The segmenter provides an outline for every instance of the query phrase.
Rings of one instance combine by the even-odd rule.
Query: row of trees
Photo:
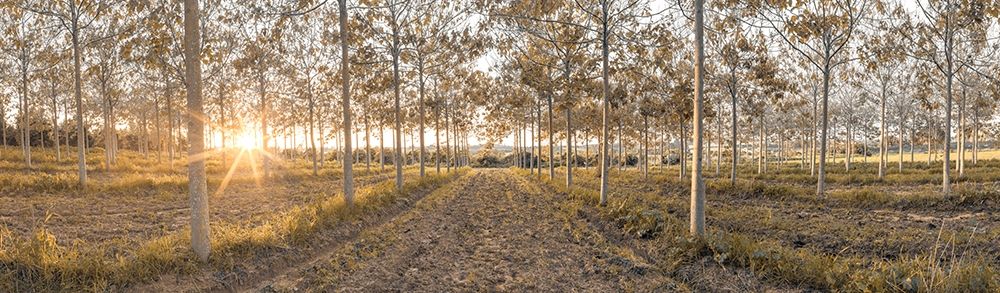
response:
[[[5,71],[0,84],[0,111],[5,133],[12,124],[28,168],[32,168],[31,146],[54,143],[61,158],[62,147],[90,145],[99,139],[107,170],[114,166],[118,149],[128,147],[174,162],[180,145],[189,146],[189,159],[205,152],[225,159],[225,153],[199,149],[199,144],[224,149],[251,131],[263,151],[275,154],[282,139],[305,149],[316,173],[332,142],[335,156],[350,161],[356,147],[371,153],[373,135],[383,156],[387,140],[394,162],[401,162],[406,136],[417,138],[419,174],[429,165],[428,135],[434,135],[434,164],[450,166],[459,152],[468,152],[468,137],[474,135],[493,142],[514,136],[521,150],[535,154],[526,166],[555,178],[556,157],[575,162],[582,144],[586,156],[596,142],[601,178],[601,204],[607,203],[611,159],[640,153],[644,174],[651,160],[676,145],[682,177],[692,170],[692,234],[704,230],[702,169],[714,163],[717,174],[725,160],[734,183],[740,161],[756,161],[758,172],[767,172],[768,162],[798,156],[802,166],[810,165],[817,178],[817,195],[822,198],[831,141],[839,141],[847,157],[877,140],[881,176],[885,176],[893,134],[901,156],[903,145],[943,149],[943,192],[950,192],[952,136],[957,133],[961,155],[970,136],[977,142],[990,126],[997,94],[997,3],[985,0],[714,1],[706,8],[702,1],[654,2],[631,0],[489,2],[397,0],[328,3],[324,1],[204,1],[198,2],[70,0],[50,1],[21,0],[3,2],[0,24],[10,37],[0,41]],[[76,147],[80,184],[86,183],[86,148]],[[352,164],[343,164],[348,202],[352,195]],[[272,174],[274,156],[264,156],[264,176]],[[565,183],[572,186],[574,163],[566,164]],[[395,164],[397,189],[403,186],[402,164]],[[958,128],[952,126],[953,104],[958,102]],[[204,171],[189,163],[193,179]],[[181,107],[179,94],[187,95],[187,107]],[[52,137],[36,140],[33,131]],[[964,160],[958,160],[959,175],[964,171]],[[392,138],[382,137],[388,127]]]
[[[735,183],[740,154],[749,152],[761,172],[766,172],[772,146],[777,145],[778,161],[796,155],[814,171],[818,197],[824,197],[826,162],[833,153],[830,142],[834,138],[841,140],[848,170],[860,135],[865,154],[875,126],[880,179],[884,176],[893,139],[901,161],[905,139],[911,153],[917,144],[926,143],[928,153],[942,148],[942,192],[950,193],[953,134],[959,141],[958,176],[964,172],[967,141],[972,137],[975,154],[994,111],[998,91],[996,53],[998,49],[997,21],[1000,5],[990,1],[932,0],[899,2],[875,0],[822,1],[714,1],[707,16],[702,16],[700,3],[677,2],[674,6],[627,0],[498,3],[484,6],[501,61],[498,81],[504,83],[506,94],[494,94],[496,128],[513,128],[518,137],[534,137],[537,141],[517,140],[521,150],[536,153],[525,166],[541,170],[546,156],[551,177],[556,144],[563,144],[570,163],[581,143],[587,151],[595,140],[600,149],[601,204],[607,202],[607,171],[614,145],[642,154],[643,172],[648,170],[649,137],[661,139],[661,146],[673,141],[682,157],[680,177],[692,170],[692,233],[702,230],[700,211],[703,206],[700,182],[704,133],[715,139],[716,173],[724,159],[730,163],[730,180]],[[572,185],[573,164],[566,165],[566,186]],[[953,104],[958,102],[959,127],[953,127]],[[960,80],[961,93],[955,91],[955,80]],[[708,131],[701,127],[707,115]],[[701,34],[707,22],[707,38]]]
[[[713,138],[717,170],[722,161],[730,162],[730,179],[735,182],[740,153],[751,153],[760,173],[766,171],[768,155],[776,144],[781,157],[798,156],[812,168],[817,177],[817,195],[823,197],[827,157],[833,153],[829,143],[836,137],[847,156],[877,140],[881,178],[886,174],[889,150],[928,144],[926,150],[944,149],[942,191],[950,192],[952,136],[958,137],[961,157],[968,143],[986,136],[997,96],[997,4],[985,1],[934,1],[900,2],[866,0],[862,1],[725,1],[713,3],[707,16],[706,113],[710,124],[707,134]],[[695,30],[690,30],[692,9],[684,3],[671,7],[655,7],[639,1],[598,1],[501,4],[489,7],[498,50],[503,54],[501,80],[535,97],[516,94],[497,102],[515,106],[509,117],[530,131],[547,132],[550,152],[554,149],[556,135],[571,153],[577,149],[574,137],[586,146],[593,142],[632,149],[648,162],[649,136],[679,146],[677,153],[696,159],[698,146],[688,152],[695,113],[692,101],[695,47],[690,42]],[[575,115],[606,107],[610,120],[571,118]],[[605,46],[610,46],[610,74],[604,74]],[[952,103],[958,103],[958,127],[952,127]],[[543,127],[533,128],[531,120],[547,120]],[[572,185],[572,165],[567,170],[567,185]],[[961,92],[952,88],[953,80],[960,80]],[[964,172],[964,160],[958,160],[958,173]],[[682,159],[682,175],[689,168]],[[614,139],[616,132],[626,139]],[[603,90],[608,80],[610,91]]]
[[[119,149],[128,147],[173,163],[181,146],[187,146],[192,206],[192,237],[194,250],[204,259],[208,256],[207,204],[203,157],[227,155],[204,146],[226,149],[245,136],[259,137],[258,148],[272,155],[262,157],[265,177],[271,175],[280,142],[289,138],[308,150],[315,175],[331,142],[336,149],[334,155],[349,161],[354,153],[353,135],[363,135],[365,153],[372,153],[372,135],[380,142],[392,141],[398,188],[402,188],[402,145],[405,137],[419,137],[420,176],[424,176],[428,146],[422,133],[434,132],[436,170],[465,163],[469,133],[473,131],[473,121],[485,77],[468,64],[485,50],[474,28],[469,28],[471,14],[463,2],[399,1],[328,4],[324,1],[183,1],[115,1],[85,0],[39,1],[4,1],[0,25],[12,36],[1,41],[4,63],[17,71],[5,71],[0,83],[1,129],[16,128],[27,170],[34,168],[31,157],[32,147],[55,146],[58,161],[62,161],[62,150],[77,146],[80,185],[87,184],[86,148],[102,146],[105,170],[113,170]],[[353,200],[352,164],[344,164],[344,194],[349,205]],[[394,131],[392,140],[382,136],[387,127]],[[33,133],[44,133],[46,137],[31,139]],[[185,105],[178,95],[187,96]]]

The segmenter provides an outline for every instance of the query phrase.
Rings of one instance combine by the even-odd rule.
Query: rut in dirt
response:
[[[302,272],[296,284],[286,284],[277,290],[336,291],[434,291],[471,290],[616,291],[621,289],[623,278],[634,278],[636,274],[622,274],[623,268],[607,253],[609,249],[575,240],[567,230],[565,221],[559,219],[559,195],[544,191],[539,186],[505,170],[477,170],[472,174],[425,198],[412,210],[382,226],[368,231],[356,240],[343,246],[332,259]]]

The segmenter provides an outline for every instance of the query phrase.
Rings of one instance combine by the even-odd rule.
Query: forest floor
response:
[[[646,260],[610,243],[573,235],[572,226],[587,224],[577,221],[568,223],[559,216],[559,206],[564,197],[546,191],[538,185],[504,170],[479,170],[424,199],[412,210],[375,229],[366,231],[356,239],[339,247],[331,257],[307,265],[264,287],[265,291],[343,291],[347,292],[424,291],[430,292],[457,291],[593,291],[607,292],[625,290],[644,291],[676,291],[680,285],[650,265]]]
[[[189,225],[189,204],[186,189],[186,179],[182,171],[167,170],[155,171],[128,171],[116,170],[106,171],[98,169],[90,172],[91,186],[82,190],[76,187],[50,189],[44,192],[11,191],[0,197],[0,225],[16,233],[27,234],[42,229],[53,235],[60,245],[69,245],[78,240],[92,245],[113,245],[125,247],[133,246],[153,238],[182,230]],[[224,190],[219,191],[217,180],[209,187],[210,217],[212,221],[244,226],[258,225],[271,218],[276,213],[316,201],[341,188],[343,181],[339,173],[326,168],[323,176],[289,175],[290,163],[276,167],[274,178],[263,178],[262,171],[253,170],[245,160],[234,165],[232,177]],[[392,168],[361,173],[355,176],[355,187],[361,188],[391,179],[395,175]],[[50,172],[23,173],[24,177],[63,176],[75,180],[75,170]],[[223,178],[225,173],[220,170],[210,177]]]
[[[582,208],[568,195],[506,169],[478,169],[421,198],[412,208],[377,226],[373,226],[336,245],[320,249],[318,256],[296,266],[287,267],[281,273],[254,277],[239,291],[278,292],[427,292],[460,291],[659,292],[801,292],[794,286],[769,284],[749,270],[722,266],[708,257],[697,257],[691,260],[661,259],[643,251],[639,244],[615,227],[596,218],[597,207]]]
[[[0,191],[0,291],[251,291],[255,292],[486,291],[564,291],[771,292],[848,291],[997,292],[1000,281],[1000,161],[982,161],[954,179],[954,192],[946,197],[939,190],[940,166],[908,162],[901,171],[889,167],[885,178],[877,179],[875,165],[859,163],[850,169],[828,168],[828,197],[817,198],[808,167],[782,163],[758,174],[754,166],[742,165],[736,185],[707,168],[707,235],[702,238],[690,238],[687,231],[690,180],[675,167],[655,168],[646,176],[636,168],[611,169],[608,205],[598,206],[599,178],[593,168],[574,168],[573,187],[565,187],[566,168],[557,168],[554,179],[521,169],[460,169],[418,177],[414,166],[404,169],[405,187],[398,191],[392,183],[395,169],[355,167],[358,196],[355,208],[346,208],[337,193],[342,179],[336,166],[321,168],[318,176],[311,175],[311,165],[299,160],[278,164],[273,178],[260,179],[252,164],[237,165],[228,188],[212,197],[213,254],[208,265],[193,260],[186,245],[187,202],[182,168],[134,158],[109,172],[95,169],[92,183],[83,189],[73,189],[72,167],[44,162],[34,171],[19,171],[16,163],[1,159]],[[209,190],[216,190],[229,167],[210,160]]]

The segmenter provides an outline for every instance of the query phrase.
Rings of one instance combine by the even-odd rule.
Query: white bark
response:
[[[342,95],[342,112],[343,123],[342,127],[345,138],[344,143],[345,154],[352,154],[351,136],[352,126],[350,106],[350,61],[347,41],[349,40],[348,29],[347,25],[348,15],[346,0],[338,0],[341,55]],[[344,185],[344,196],[346,205],[350,208],[353,204],[354,198],[353,175],[353,162],[349,162],[345,159],[343,164]],[[398,85],[397,87],[397,114],[398,112]],[[400,179],[398,185],[401,185],[401,177]],[[402,174],[397,173],[400,178]],[[398,75],[397,77],[397,86],[398,84]]]
[[[203,113],[200,56],[201,51],[199,25],[199,9],[197,0],[184,0],[184,47],[185,75],[187,99],[189,148],[188,153],[188,173],[191,210],[191,244],[196,256],[203,262],[207,261],[210,253],[209,219],[205,162],[202,154],[204,150],[204,120],[208,117]]]
[[[693,112],[693,129],[692,133],[693,147],[693,169],[691,175],[690,234],[700,236],[704,234],[705,226],[705,216],[704,212],[705,200],[705,195],[704,184],[702,176],[702,135],[703,131],[702,126],[703,87],[704,67],[704,39],[703,0],[695,0],[695,26],[694,30],[695,36],[695,58],[694,87],[695,93]]]

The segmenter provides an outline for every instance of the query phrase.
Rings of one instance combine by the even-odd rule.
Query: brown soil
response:
[[[620,248],[585,237],[573,237],[574,233],[579,234],[580,223],[567,223],[558,216],[560,202],[564,199],[504,170],[478,170],[473,174],[427,197],[412,210],[382,226],[365,232],[357,239],[343,245],[328,259],[305,265],[294,272],[275,279],[261,288],[265,291],[335,291],[358,292],[383,291],[598,291],[602,292],[628,290],[651,291],[667,291],[686,290],[684,286],[666,277],[640,257],[630,255]]]

